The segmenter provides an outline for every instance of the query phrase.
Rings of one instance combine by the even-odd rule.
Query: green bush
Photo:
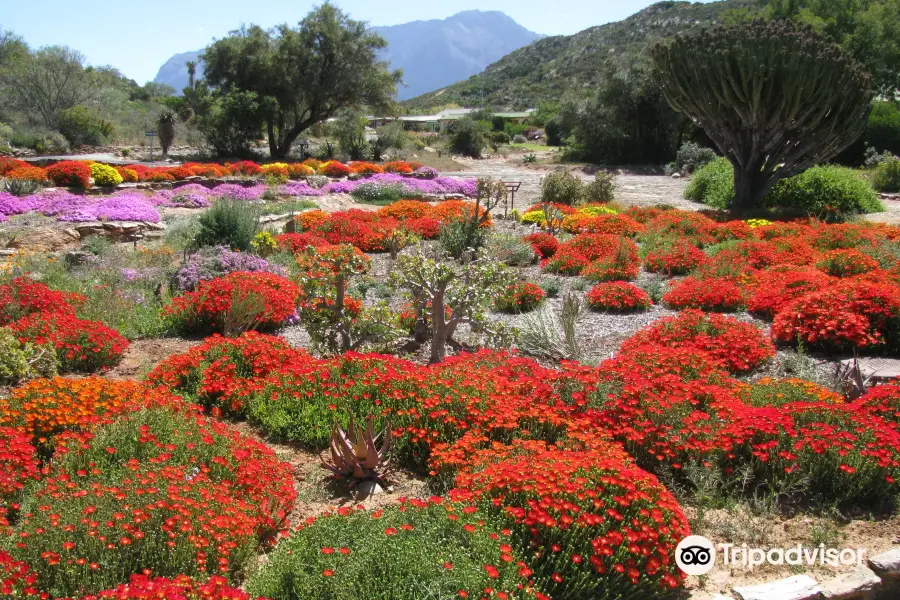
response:
[[[675,167],[678,172],[684,171],[691,173],[698,169],[715,160],[717,156],[714,150],[701,146],[694,142],[685,142],[679,149],[676,155]]]
[[[893,193],[900,192],[900,157],[895,156],[879,163],[874,170],[872,180],[872,186],[877,190],[882,192]]]
[[[551,173],[545,176],[541,184],[541,201],[545,203],[554,203],[570,205],[575,205],[580,203],[584,198],[585,192],[584,185],[578,177],[567,171],[560,170],[551,172]]]
[[[765,198],[765,208],[788,215],[808,215],[830,220],[840,220],[854,214],[877,212],[885,210],[876,194],[858,172],[845,167],[826,165],[813,167],[793,177],[779,181]],[[684,193],[685,198],[722,209],[727,208],[733,197],[733,170],[727,159],[719,158],[699,169],[694,174]]]
[[[101,119],[88,109],[79,105],[63,111],[59,115],[58,126],[63,136],[71,143],[75,145],[102,145],[113,133],[113,125]]]
[[[562,145],[563,141],[563,134],[561,126],[558,119],[554,118],[547,122],[545,129],[546,139],[547,145],[557,147]]]
[[[476,158],[480,158],[483,149],[485,145],[485,135],[483,127],[471,118],[466,117],[457,121],[450,135],[450,145],[452,151],[466,156]]]
[[[717,208],[725,209],[732,200],[734,195],[733,186],[733,171],[730,162],[724,158],[718,158],[698,169],[694,172],[691,179],[684,192],[684,197],[692,201],[704,203]]]
[[[478,250],[484,246],[488,237],[488,230],[484,228],[474,227],[468,222],[464,220],[456,220],[445,224],[440,228],[439,241],[444,250],[453,258],[460,258],[466,250]]]
[[[249,594],[277,600],[316,600],[378,598],[396,600],[479,598],[486,595],[485,588],[493,588],[492,598],[501,593],[518,598],[522,595],[517,588],[519,584],[527,586],[527,580],[519,574],[518,557],[514,556],[508,537],[490,530],[483,514],[457,510],[451,513],[448,505],[409,501],[402,506],[389,508],[378,514],[342,509],[342,514],[324,516],[298,530],[280,544],[270,556],[270,560],[252,576],[247,585]]]
[[[28,343],[21,343],[7,328],[0,328],[0,385],[10,386],[15,385],[21,381],[32,377],[51,376],[56,374],[56,355],[52,348],[46,348]]]
[[[518,235],[499,233],[494,233],[487,242],[487,251],[490,256],[500,262],[509,266],[525,266],[534,264],[538,261],[538,256],[532,245],[524,240]]]
[[[199,230],[194,239],[195,246],[199,247],[210,246],[225,246],[231,249],[245,252],[251,250],[251,243],[259,228],[258,210],[246,202],[229,198],[224,198],[219,200],[199,218]]]
[[[597,173],[595,177],[584,189],[584,201],[590,203],[602,203],[611,202],[614,198],[616,186],[615,181],[615,177],[612,173],[602,170]]]

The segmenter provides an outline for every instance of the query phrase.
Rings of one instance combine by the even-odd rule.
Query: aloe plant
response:
[[[379,479],[379,470],[387,466],[389,452],[392,446],[391,428],[387,427],[379,434],[374,434],[374,416],[367,416],[365,429],[356,425],[351,415],[347,433],[336,422],[333,427],[330,446],[331,462],[323,461],[323,467],[342,477],[357,480],[366,480]],[[376,447],[381,438],[381,448]]]

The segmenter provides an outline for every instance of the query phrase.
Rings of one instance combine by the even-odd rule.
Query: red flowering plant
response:
[[[41,184],[47,182],[49,178],[46,170],[42,168],[33,166],[27,166],[14,169],[6,174],[7,179],[30,181]]]
[[[68,160],[56,163],[50,166],[46,170],[47,176],[56,186],[63,187],[72,187],[86,189],[90,187],[91,173],[90,167],[85,162]]]
[[[856,400],[854,404],[861,410],[877,416],[885,420],[889,426],[895,429],[900,429],[900,385],[896,384],[884,384],[870,388],[868,392]]]
[[[294,179],[295,180],[315,175],[315,169],[303,163],[290,163],[287,168],[290,179]]]
[[[334,178],[338,178],[345,177],[351,174],[351,169],[346,165],[337,161],[329,161],[320,167],[319,172],[324,175]]]
[[[170,173],[168,167],[152,167],[140,173],[141,181],[150,182],[168,182],[175,181],[176,178]]]
[[[878,269],[880,265],[878,261],[854,248],[838,249],[825,252],[816,264],[816,268],[834,277],[849,277],[864,274]]]
[[[776,314],[772,327],[772,334],[775,340],[787,344],[799,342],[825,351],[832,352],[853,348],[869,349],[896,342],[897,321],[900,316],[900,290],[897,286],[863,281],[847,280],[822,290],[805,295],[792,302]]]
[[[26,483],[40,479],[40,464],[36,449],[32,444],[32,436],[11,427],[0,427],[0,522],[8,520],[12,513],[20,508],[20,504],[22,497],[22,491]],[[1,567],[0,567],[0,581],[4,580]]]
[[[639,331],[622,345],[622,352],[627,352],[632,348],[648,343],[703,351],[709,354],[715,359],[723,361],[731,373],[738,373],[752,371],[775,356],[775,347],[754,325],[721,315],[704,313],[696,310],[689,309],[682,312],[677,317],[666,317]]]
[[[119,173],[125,183],[134,183],[139,182],[140,178],[137,171],[126,167],[116,166],[112,167]]]
[[[403,221],[401,227],[407,231],[423,239],[430,240],[435,239],[439,236],[442,225],[440,221],[430,217],[422,217],[410,219]]]
[[[49,594],[40,591],[37,586],[38,576],[26,563],[17,560],[6,551],[0,550],[0,595],[5,598],[22,598],[30,600],[49,600]]]
[[[606,599],[629,598],[665,598],[684,583],[684,576],[674,563],[674,548],[689,532],[687,520],[674,497],[650,474],[634,466],[629,457],[617,445],[600,443],[585,447],[562,448],[537,441],[517,441],[509,446],[496,446],[474,455],[470,466],[457,475],[455,488],[449,493],[452,499],[473,504],[505,523],[512,532],[511,547],[525,553],[529,574],[537,587],[552,597]]]
[[[434,213],[433,208],[430,204],[416,200],[401,200],[382,207],[377,210],[377,214],[382,217],[392,218],[401,221],[426,217],[431,217]]]
[[[260,166],[254,162],[250,161],[238,161],[240,162],[226,164],[226,166],[231,173],[231,174],[241,176],[256,176],[261,174],[262,170]]]
[[[103,590],[92,595],[84,596],[79,600],[170,600],[177,599],[232,600],[251,600],[249,595],[239,589],[229,586],[227,579],[219,576],[213,576],[205,580],[197,580],[184,575],[179,575],[169,578],[160,577],[152,578],[142,574],[134,574],[129,581],[113,589]]]
[[[603,312],[620,313],[638,312],[646,310],[653,304],[648,294],[642,289],[628,282],[616,281],[595,285],[586,295],[588,305],[594,310]]]
[[[709,256],[688,241],[681,239],[673,239],[654,244],[646,253],[644,259],[644,267],[648,272],[661,273],[668,275],[683,275],[710,261]]]
[[[309,361],[309,355],[303,351],[292,347],[282,338],[249,331],[236,338],[226,338],[216,335],[205,340],[185,353],[171,356],[159,364],[147,376],[148,383],[154,386],[162,386],[172,393],[207,407],[216,407],[232,413],[240,413],[249,382],[283,370],[288,365]]]
[[[239,334],[244,331],[270,329],[282,325],[295,313],[300,291],[296,284],[275,274],[263,272],[234,272],[222,277],[200,282],[196,291],[173,298],[162,311],[177,329],[188,332],[219,332],[229,336]]]
[[[14,278],[6,283],[0,283],[0,326],[7,325],[25,316],[39,312],[73,314],[75,309],[83,304],[86,298],[78,294],[63,292],[51,289],[46,284],[33,280],[29,277],[23,276]]]
[[[640,269],[639,254],[636,244],[631,240],[624,237],[620,237],[611,243],[611,248],[603,255],[593,260],[581,270],[581,276],[589,280],[602,282],[607,281],[628,280],[636,278]]]
[[[359,161],[349,163],[350,172],[356,174],[378,174],[384,172],[384,168],[378,165],[372,163]]]
[[[696,212],[676,210],[666,210],[651,219],[646,224],[646,238],[655,237],[679,239],[683,239],[699,247],[715,244],[718,240],[716,234],[717,224],[711,219]]]
[[[819,223],[811,227],[808,231],[808,236],[813,246],[822,251],[855,248],[871,245],[880,237],[877,232],[865,226],[845,223],[839,224],[823,224]]]
[[[523,313],[533,311],[545,301],[546,297],[544,290],[534,283],[518,281],[509,286],[503,295],[497,298],[495,305],[496,309],[501,312],[512,313]]]
[[[27,162],[17,159],[4,156],[0,156],[0,177],[4,177],[9,173],[17,169],[31,166]]]
[[[470,599],[493,598],[512,600],[530,598],[550,600],[532,585],[532,573],[512,544],[511,531],[493,531],[487,517],[472,506],[457,505],[433,496],[430,500],[401,500],[401,504],[373,512],[342,508],[338,512],[307,521],[272,553],[270,560],[256,572],[246,586],[252,596],[279,598],[296,597],[308,600],[325,600],[331,598],[367,598],[376,590],[385,597],[400,599],[420,598],[423,590],[433,597]]]
[[[783,265],[768,269],[758,274],[749,289],[748,311],[759,316],[770,319],[793,301],[801,297],[829,286],[833,280],[819,270],[808,267],[798,267]]]
[[[298,254],[304,251],[308,246],[317,247],[329,244],[324,238],[314,234],[305,232],[303,233],[289,233],[281,234],[275,237],[277,247],[281,250],[285,250],[294,254]]]
[[[120,362],[129,342],[116,331],[99,322],[80,319],[71,314],[46,312],[38,312],[27,315],[8,326],[20,342],[29,342],[41,346],[49,344],[55,350],[59,373],[80,372],[89,373],[111,368]]]
[[[383,167],[384,172],[390,173],[407,174],[411,174],[415,170],[411,164],[401,161],[392,161],[384,164]]]
[[[605,214],[597,215],[574,213],[564,217],[561,224],[564,231],[571,233],[594,233],[618,235],[633,237],[645,230],[645,226],[624,214]]]
[[[746,295],[743,289],[731,279],[723,278],[703,278],[687,277],[670,285],[670,289],[662,298],[663,303],[676,310],[695,309],[716,312],[735,312],[742,311],[746,303]]]
[[[552,234],[541,232],[525,235],[522,239],[532,245],[532,246],[542,259],[546,259],[551,257],[555,254],[559,247],[559,241]]]

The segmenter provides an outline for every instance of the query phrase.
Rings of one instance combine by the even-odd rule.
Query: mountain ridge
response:
[[[526,30],[503,12],[474,10],[461,12],[444,19],[421,20],[390,26],[379,26],[370,28],[388,41],[388,47],[379,54],[379,58],[390,62],[392,68],[404,69],[404,84],[398,90],[398,100],[404,100],[469,77],[482,71],[486,66],[514,50],[545,36]],[[197,78],[203,77],[203,65],[199,58],[203,50],[175,54],[161,66],[153,82],[171,85],[179,93],[187,85],[188,77],[185,63],[190,60],[198,61]]]

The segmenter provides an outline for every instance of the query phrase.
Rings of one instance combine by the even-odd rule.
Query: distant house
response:
[[[434,115],[409,115],[396,118],[368,116],[370,126],[376,129],[397,121],[403,123],[405,128],[436,132],[443,131],[454,122],[477,110],[470,108],[463,108],[459,109],[446,109]],[[522,112],[511,112],[493,113],[495,115],[519,124],[525,121],[535,109],[530,109]]]

